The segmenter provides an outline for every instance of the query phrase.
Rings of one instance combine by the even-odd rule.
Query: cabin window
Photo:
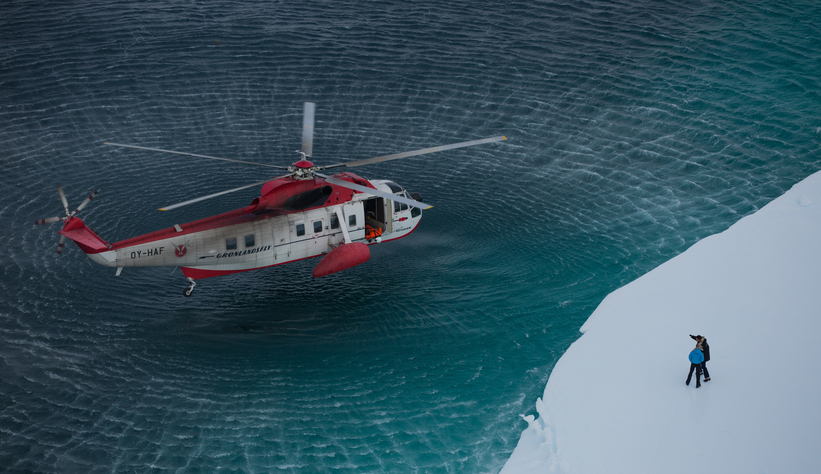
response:
[[[305,234],[305,228],[304,224],[297,224],[296,227],[296,235],[299,236],[304,236]]]
[[[322,221],[313,221],[313,225],[314,233],[321,233],[322,231]]]
[[[332,215],[330,219],[330,225],[331,229],[338,229],[340,226],[338,217],[336,214],[332,214]]]
[[[416,217],[420,216],[422,212],[421,213],[421,209],[414,207],[412,208],[411,209],[411,216],[415,218]]]
[[[407,204],[398,202],[399,201],[394,201],[394,212],[399,212],[405,210],[406,210],[410,207]]]
[[[226,244],[226,250],[236,250],[237,248],[237,239],[235,238],[227,238],[225,242]]]
[[[356,226],[356,215],[354,214],[349,216],[349,227],[352,228]]]
[[[255,237],[252,233],[251,235],[246,235],[245,238],[245,248],[250,248],[255,246]]]

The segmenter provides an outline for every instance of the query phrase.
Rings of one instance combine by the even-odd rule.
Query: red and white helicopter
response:
[[[420,202],[422,196],[407,191],[392,181],[366,179],[350,172],[344,172],[330,176],[319,172],[327,169],[344,167],[348,168],[458,148],[506,140],[500,136],[319,167],[308,160],[312,152],[315,103],[305,102],[301,159],[289,167],[285,167],[189,153],[106,142],[107,145],[221,160],[287,170],[287,174],[263,181],[160,208],[165,211],[262,184],[261,196],[243,208],[112,243],[107,242],[86,226],[77,215],[97,194],[96,189],[71,213],[61,185],[56,188],[65,210],[65,217],[54,217],[38,220],[36,224],[63,222],[57,253],[61,254],[66,238],[71,239],[96,263],[117,269],[116,276],[126,267],[179,266],[189,284],[182,294],[191,296],[196,280],[258,269],[323,256],[313,272],[314,277],[325,276],[365,262],[370,258],[369,245],[401,238],[413,232],[421,220],[422,210],[433,206]]]

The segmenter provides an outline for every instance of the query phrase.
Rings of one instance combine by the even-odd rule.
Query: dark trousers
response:
[[[701,368],[703,372],[705,380],[710,379],[710,376],[708,371],[706,367],[706,361],[705,361],[701,363]]]
[[[702,364],[695,364],[691,363],[690,369],[687,377],[686,384],[690,384],[694,369],[696,372],[696,383],[698,387],[700,384],[700,379],[702,372]]]

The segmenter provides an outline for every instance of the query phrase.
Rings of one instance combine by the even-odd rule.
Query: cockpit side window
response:
[[[403,188],[395,183],[386,180],[385,184],[390,188],[392,193],[400,193],[404,191]]]

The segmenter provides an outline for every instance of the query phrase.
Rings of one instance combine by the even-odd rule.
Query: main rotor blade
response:
[[[395,201],[407,204],[413,207],[417,207],[423,209],[429,209],[434,206],[410,199],[403,196],[399,196],[394,194],[388,193],[371,188],[355,184],[315,172],[314,174],[324,178],[326,182],[339,186],[378,196]]]
[[[227,194],[249,188],[260,185],[273,180],[289,176],[289,175],[280,176],[263,181],[240,187],[224,191],[201,197],[164,207],[157,209],[161,211],[166,211],[174,209],[198,202],[202,201]]]
[[[306,157],[310,157],[312,154],[312,149],[314,129],[315,113],[315,103],[305,102],[304,105],[303,126],[302,145],[302,152]]]
[[[355,167],[374,163],[394,160],[407,157],[443,151],[482,144],[507,140],[506,136],[498,136],[489,138],[482,139],[422,149],[406,152],[359,160],[342,163],[321,167],[321,169],[326,169],[344,166],[347,167]]]
[[[240,160],[217,157],[184,152],[138,146],[108,142],[104,142],[104,145],[107,145],[120,147],[137,149],[151,151],[176,154],[218,160],[260,166],[286,170],[289,169],[286,167],[259,163]]]
[[[57,185],[57,191],[59,195],[65,210],[66,216],[69,216],[68,203],[66,197],[62,188],[61,185]]]

